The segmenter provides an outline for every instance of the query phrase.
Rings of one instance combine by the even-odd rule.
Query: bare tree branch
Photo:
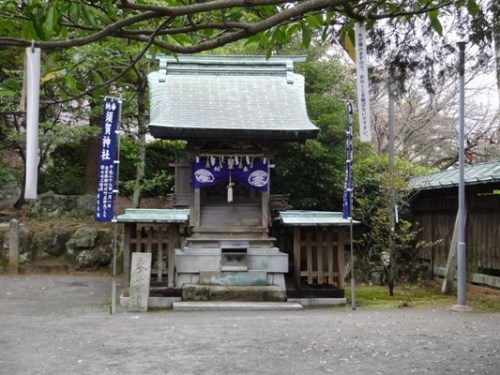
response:
[[[313,12],[322,11],[335,12],[331,24],[335,24],[335,20],[346,16],[356,20],[370,19],[374,20],[422,14],[454,4],[454,0],[430,2],[419,9],[414,9],[408,1],[390,3],[397,5],[396,9],[387,7],[385,2],[374,1],[356,2],[345,0],[217,0],[177,6],[167,6],[148,4],[138,4],[123,0],[118,5],[122,18],[108,24],[103,23],[99,28],[80,24],[65,16],[60,25],[70,30],[85,30],[88,35],[50,40],[37,40],[33,41],[21,38],[0,37],[0,46],[23,47],[33,46],[49,49],[57,49],[81,46],[99,41],[109,37],[128,38],[132,36],[134,40],[147,43],[153,31],[150,27],[145,27],[145,22],[166,18],[173,19],[173,29],[158,30],[155,28],[157,36],[211,29],[215,31],[220,30],[221,34],[214,40],[200,42],[188,48],[156,39],[154,44],[177,53],[192,53],[218,47],[247,37],[280,25],[299,19]],[[251,21],[243,17],[238,20],[225,20],[226,12],[236,8],[240,8],[256,15]],[[275,6],[275,13],[266,13],[262,11],[262,6]],[[13,17],[20,17],[24,20],[30,20],[21,14],[8,15],[0,13],[4,18]],[[195,23],[190,17],[195,15],[200,19]],[[215,12],[222,11],[222,17]],[[97,9],[101,8],[97,5],[93,5]]]

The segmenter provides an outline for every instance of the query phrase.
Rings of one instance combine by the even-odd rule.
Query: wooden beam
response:
[[[317,238],[316,242],[317,250],[317,260],[318,276],[317,280],[318,284],[323,284],[323,274],[324,270],[323,265],[323,232],[318,229],[320,228],[316,228],[316,234]]]
[[[169,224],[168,227],[168,267],[167,286],[170,288],[174,287],[175,277],[175,248],[177,244],[179,236],[179,224]]]
[[[131,252],[142,252],[142,225],[138,224],[136,224],[136,231],[135,229],[136,235],[136,245],[134,251]]]
[[[306,252],[307,274],[307,282],[309,285],[313,284],[313,262],[312,247],[311,232],[309,229],[306,233]]]
[[[167,228],[163,225],[158,225],[157,228],[157,281],[160,282],[162,281],[163,263],[163,255],[164,235],[164,231]]]
[[[262,191],[261,194],[261,207],[262,223],[262,227],[267,228],[269,225],[269,193],[266,191]]]
[[[442,294],[451,294],[453,287],[453,283],[455,279],[457,264],[457,255],[458,237],[459,221],[458,212],[455,220],[454,228],[448,254],[446,270],[442,286]],[[465,209],[464,216],[467,217],[467,209]],[[465,219],[463,224],[466,225]]]
[[[155,226],[153,225],[150,225],[146,226],[147,233],[146,248],[146,252],[148,253],[152,253],[152,247],[153,233],[155,229]]]
[[[130,250],[131,234],[134,229],[135,224],[131,223],[126,223],[124,230],[123,253],[123,281],[124,289],[128,290],[130,278]]]
[[[192,215],[190,219],[191,221],[191,225],[195,227],[199,227],[200,225],[201,199],[200,192],[200,188],[195,188],[194,191],[194,200],[193,204]]]
[[[300,290],[301,286],[301,280],[300,276],[301,268],[301,231],[300,227],[294,227],[293,243],[294,259],[294,272],[295,288]]]
[[[339,279],[338,286],[339,288],[344,289],[345,287],[344,281],[345,275],[344,276],[345,260],[344,256],[345,252],[345,227],[338,227],[337,234],[338,232],[337,251],[337,259]]]
[[[328,284],[333,285],[334,283],[334,258],[333,253],[334,255],[333,234],[329,227],[326,233],[327,251],[327,260],[328,266],[327,264],[328,272]]]

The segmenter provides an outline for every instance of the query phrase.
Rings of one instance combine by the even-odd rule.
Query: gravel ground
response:
[[[347,308],[318,309],[290,312],[178,312],[165,311],[138,314],[119,311],[111,317],[109,310],[111,282],[108,277],[84,276],[23,276],[0,276],[0,374],[211,374],[458,374],[463,373],[500,374],[500,313],[457,313],[446,309],[430,310],[409,308],[386,311],[352,311]]]

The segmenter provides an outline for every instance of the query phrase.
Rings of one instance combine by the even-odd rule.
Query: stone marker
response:
[[[20,242],[20,238],[19,221],[15,219],[10,221],[9,244],[9,264],[8,269],[10,274],[18,274],[19,268],[19,260]]]
[[[152,257],[151,253],[140,253],[134,252],[132,255],[129,295],[128,312],[146,312],[148,308],[148,304],[150,284],[151,269]]]

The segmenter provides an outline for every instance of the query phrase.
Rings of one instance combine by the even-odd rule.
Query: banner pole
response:
[[[349,139],[349,150],[348,148],[350,163],[350,176],[349,187],[350,191],[349,196],[349,202],[350,242],[350,249],[351,271],[351,306],[352,310],[356,310],[356,296],[355,287],[354,264],[353,235],[353,219],[352,215],[353,205],[353,193],[354,195],[353,182],[352,170],[353,160],[353,147],[352,124],[352,114],[353,116],[352,102],[348,102],[348,115]]]
[[[113,255],[112,274],[112,278],[111,315],[115,314],[116,310],[116,274],[117,252],[117,245],[118,241],[117,236],[117,229],[118,224],[116,214],[116,210],[115,208],[119,190],[119,175],[120,153],[120,126],[121,122],[122,100],[122,93],[120,93],[119,102],[118,120],[117,125],[115,132],[116,142],[116,148],[114,164],[115,166],[115,187],[112,193],[116,195],[115,196],[113,208],[113,226],[114,230],[113,239]]]
[[[353,233],[353,221],[352,217],[353,199],[352,165],[353,159],[353,151],[352,122],[353,108],[352,101],[348,100],[347,103],[347,116],[346,139],[346,150],[345,155],[346,159],[345,166],[345,174],[343,198],[343,211],[342,215],[343,219],[349,219],[350,238],[350,262],[351,284],[351,301],[352,309],[355,310],[356,306],[354,267]]]
[[[465,218],[466,208],[465,193],[464,170],[464,156],[465,152],[464,147],[465,138],[464,134],[465,122],[465,102],[465,85],[464,81],[465,61],[465,42],[459,42],[459,84],[460,88],[459,107],[460,114],[459,117],[459,174],[458,197],[458,234],[457,257],[457,305],[462,306],[466,306],[467,294],[467,277],[466,270],[467,266],[465,234]]]

